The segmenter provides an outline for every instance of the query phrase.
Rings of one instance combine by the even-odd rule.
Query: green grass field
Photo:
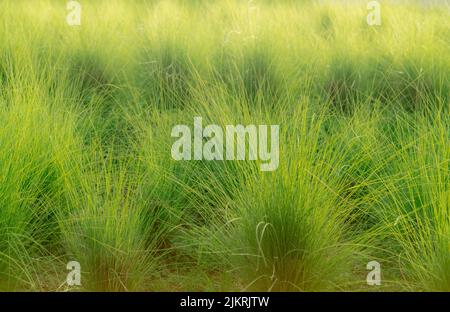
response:
[[[0,2],[0,291],[242,291],[450,291],[450,11],[448,5],[393,4],[382,0],[380,26],[368,26],[366,0],[337,5],[337,1],[243,1],[233,0],[147,1],[129,0],[81,1],[81,26],[68,26],[66,1],[23,1],[5,0]],[[258,161],[177,161],[171,158],[172,128],[178,124],[192,125],[194,116],[201,116],[205,124],[277,124],[280,128],[280,162],[277,171],[260,171]],[[81,263],[81,286],[66,285],[67,263],[73,260]],[[367,286],[367,265],[372,260],[381,264],[382,285]]]

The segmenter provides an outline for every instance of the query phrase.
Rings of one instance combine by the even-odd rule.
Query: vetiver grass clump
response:
[[[0,290],[84,290],[115,291],[156,290],[365,291],[369,290],[450,291],[450,206],[449,33],[449,11],[446,5],[395,4],[382,0],[382,25],[368,26],[366,3],[329,3],[314,1],[110,1],[82,2],[81,26],[70,26],[64,21],[67,13],[64,2],[48,0],[28,3],[7,0],[0,3],[0,228]],[[190,126],[198,115],[205,125],[279,125],[279,166],[272,172],[260,171],[261,160],[217,161],[200,160],[176,161],[171,156],[173,126],[182,124]],[[367,286],[367,262],[376,260],[381,264],[382,285]],[[70,287],[66,282],[68,261],[80,262],[82,285]]]

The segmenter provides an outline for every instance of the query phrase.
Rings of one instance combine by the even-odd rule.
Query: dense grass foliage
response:
[[[338,4],[325,1],[82,1],[81,26],[67,25],[65,1],[2,1],[0,6],[0,290],[89,290],[112,291],[156,290],[365,291],[369,290],[450,291],[450,10],[446,5],[392,4],[382,1],[382,25],[370,27],[366,22],[366,1]],[[280,165],[276,171],[259,171],[259,161],[174,161],[171,156],[171,128],[178,124],[192,125],[194,116],[201,116],[205,124],[230,125],[280,125]],[[73,259],[82,265],[82,287],[66,286],[66,264]],[[366,286],[367,262],[374,260],[381,263],[382,286]]]

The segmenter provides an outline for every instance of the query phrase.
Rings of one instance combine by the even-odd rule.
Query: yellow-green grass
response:
[[[450,291],[450,119],[449,115],[450,39],[449,7],[381,2],[381,26],[368,26],[366,2],[350,1],[348,5],[315,1],[79,1],[83,7],[80,27],[66,24],[66,1],[4,1],[0,5],[0,290],[75,290],[125,291],[143,290],[380,291]],[[203,117],[204,124],[280,124],[280,166],[273,172],[261,172],[257,161],[174,161],[171,156],[171,128],[178,124],[192,125],[194,115]],[[72,259],[81,263],[82,286],[70,288],[66,283],[66,263]],[[382,286],[366,285],[366,264],[374,259],[382,265]]]

